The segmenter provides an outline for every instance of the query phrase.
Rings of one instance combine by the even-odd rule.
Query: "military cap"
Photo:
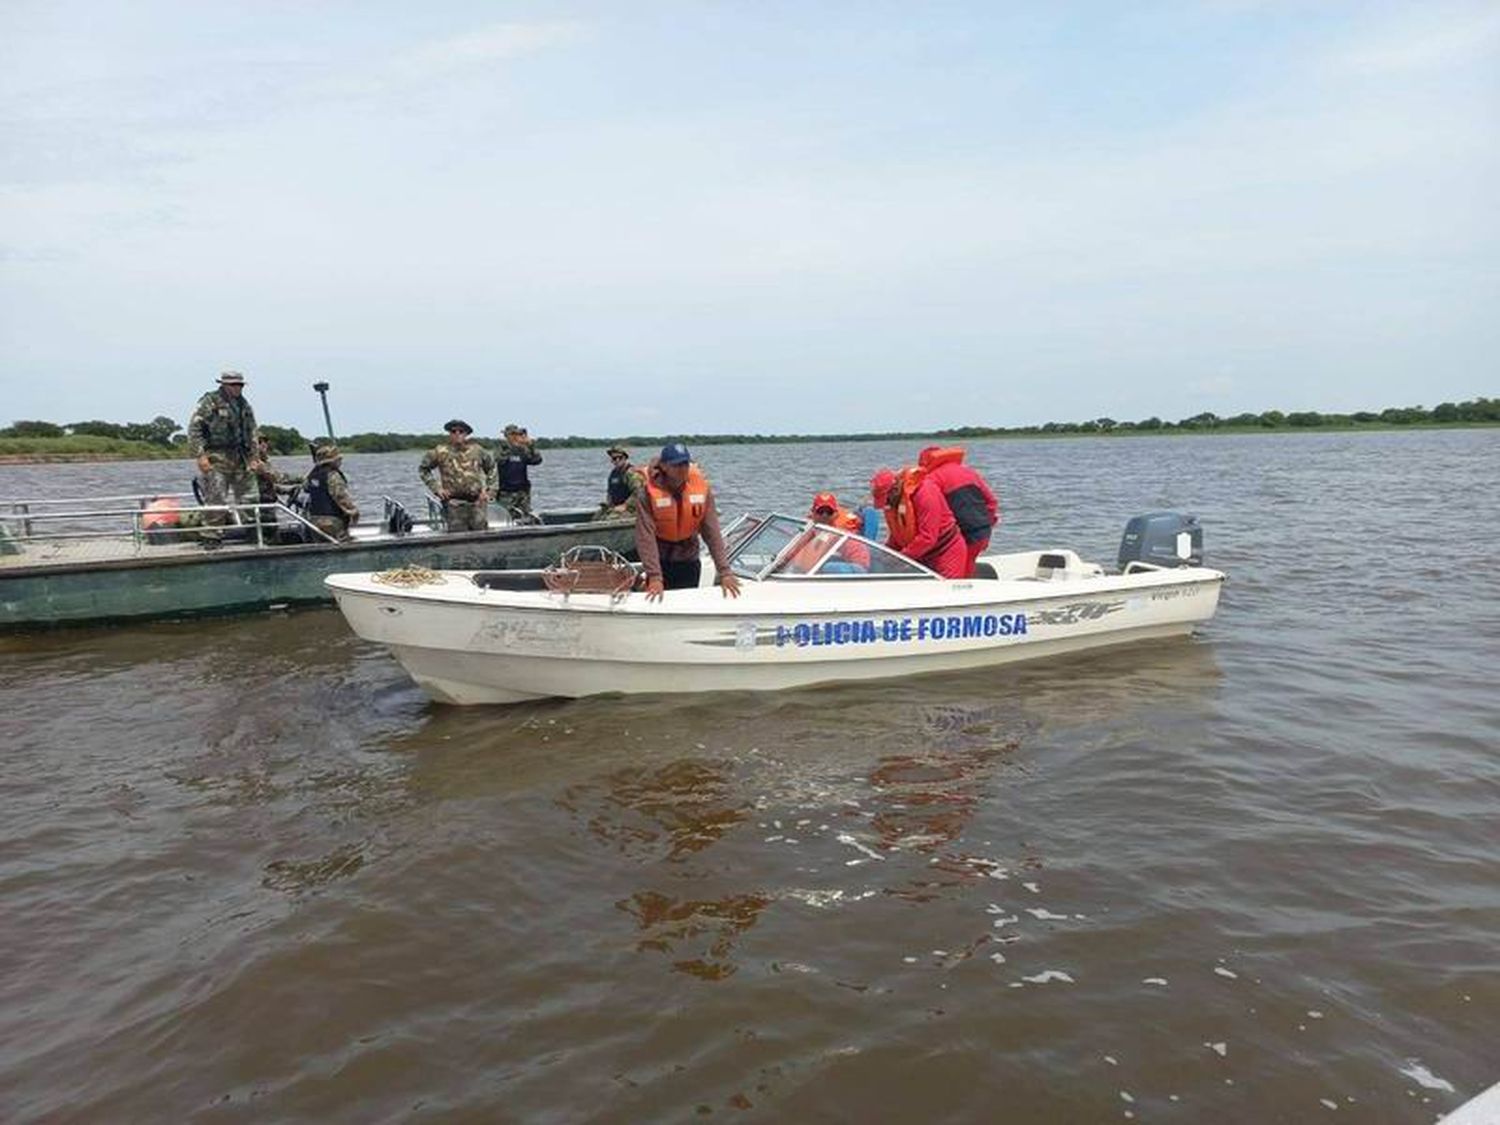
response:
[[[473,428],[466,422],[460,419],[453,419],[444,424],[444,430],[449,433],[460,430],[467,434],[473,434]]]
[[[515,423],[510,423],[505,426],[502,432],[506,434],[524,432],[526,428]]]
[[[246,380],[242,373],[232,370],[226,370],[219,375],[217,381],[220,385],[230,384],[243,385]]]

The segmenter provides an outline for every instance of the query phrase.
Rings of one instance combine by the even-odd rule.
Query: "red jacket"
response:
[[[927,469],[927,480],[934,482],[947,499],[965,539],[972,542],[988,539],[992,528],[1000,523],[1000,513],[997,499],[980,474],[963,462],[947,462]]]
[[[929,477],[923,479],[911,496],[917,531],[910,541],[900,544],[892,541],[888,544],[908,557],[923,564],[946,578],[963,578],[967,572],[967,554],[964,540],[947,501],[938,485]]]

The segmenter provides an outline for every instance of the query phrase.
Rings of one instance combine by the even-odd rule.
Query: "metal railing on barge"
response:
[[[21,561],[86,561],[144,554],[174,547],[211,548],[222,544],[267,549],[294,544],[339,542],[297,510],[282,502],[211,505],[199,505],[191,494],[155,494],[56,499],[0,500],[0,565]]]

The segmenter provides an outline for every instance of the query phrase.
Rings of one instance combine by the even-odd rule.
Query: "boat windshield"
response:
[[[873,576],[917,578],[934,577],[930,571],[876,542],[830,527],[782,515],[746,517],[734,525],[729,545],[731,567],[738,576],[755,579],[790,578],[842,579]]]

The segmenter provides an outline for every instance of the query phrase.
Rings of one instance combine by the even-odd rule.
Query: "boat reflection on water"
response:
[[[785,693],[770,708],[757,696],[601,700],[521,706],[528,713],[504,749],[471,759],[472,768],[515,781],[504,763],[518,755],[529,785],[561,786],[556,803],[585,832],[609,873],[599,889],[634,925],[634,949],[664,959],[672,970],[715,981],[738,972],[744,939],[774,911],[848,908],[873,897],[917,906],[998,889],[997,880],[1027,881],[1047,863],[1043,844],[1018,837],[1005,814],[1015,785],[1047,770],[1049,747],[1141,726],[1159,714],[1192,715],[1194,699],[1210,697],[1220,678],[1210,647],[1188,644],[1148,655],[1106,654],[1060,666],[1074,674],[1066,684],[1049,683],[1045,674],[1024,671]],[[1009,940],[999,932],[953,946],[958,959]],[[438,707],[431,712],[441,729],[459,729],[464,713]],[[596,748],[603,771],[589,771],[589,744]],[[1080,692],[1079,682],[1103,684]]]
[[[558,801],[559,806],[586,820],[591,837],[611,850],[645,863],[683,864],[746,822],[753,813],[753,800],[738,795],[733,761],[685,758],[657,767],[629,767],[592,782],[570,787]],[[737,971],[730,955],[739,936],[754,925],[772,900],[767,894],[749,892],[699,899],[646,888],[616,902],[617,908],[633,918],[640,932],[635,948],[668,955],[675,970],[705,979],[721,979]]]

